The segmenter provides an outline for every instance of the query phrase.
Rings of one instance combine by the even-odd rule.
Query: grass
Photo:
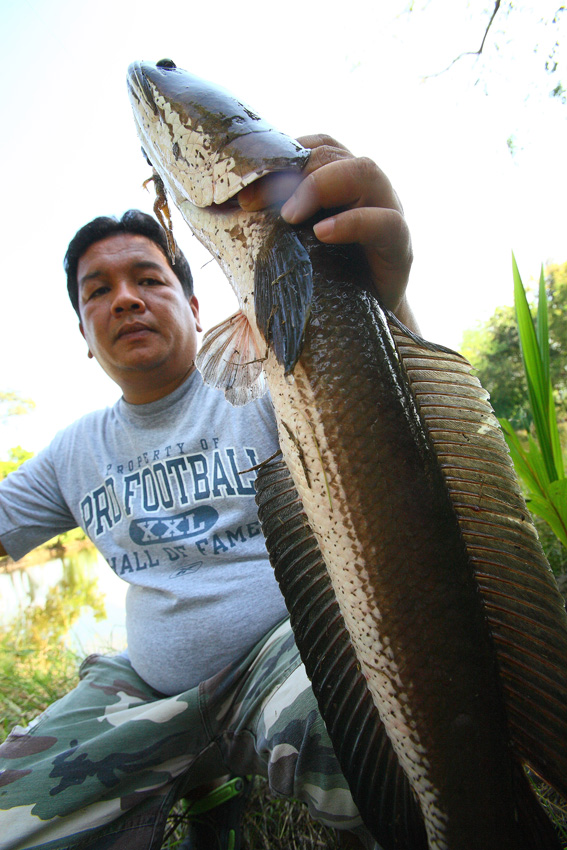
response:
[[[77,599],[76,587],[69,586],[63,594],[60,587],[49,592],[45,606],[32,605],[9,625],[0,628],[0,742],[16,724],[26,725],[52,703],[67,693],[76,685],[78,670],[82,658],[65,646],[65,633],[70,623],[80,612],[80,606],[73,604],[69,608],[69,598]],[[264,781],[258,778],[247,802],[243,820],[243,850],[316,850],[323,847],[332,850],[339,847],[334,831],[320,825],[311,818],[305,806],[297,802],[277,799],[271,796]],[[186,835],[187,819],[182,804],[177,804],[169,817],[164,837],[163,850],[175,850]],[[99,601],[94,597],[90,597],[91,607],[97,608]]]
[[[242,820],[242,850],[324,850],[338,850],[339,844],[335,831],[325,827],[313,820],[309,814],[306,806],[296,801],[278,799],[272,796],[265,781],[257,776],[253,788],[247,801]],[[182,802],[173,809],[167,824],[162,850],[176,850],[186,834],[187,818]]]
[[[77,680],[79,657],[55,642],[35,648],[28,643],[26,650],[13,645],[13,635],[0,629],[0,714],[2,721],[0,739],[4,739],[8,732],[14,725],[27,723],[50,704],[73,688]],[[242,850],[338,850],[339,844],[335,832],[315,822],[302,803],[274,798],[270,793],[264,780],[257,778],[247,803],[242,822]],[[555,823],[562,840],[563,847],[567,850],[567,804],[546,785],[530,773],[530,778],[545,809]],[[172,810],[167,823],[162,846],[163,850],[176,850],[187,833],[187,816],[181,803]]]
[[[68,650],[61,652],[61,648],[54,648],[41,658],[41,663],[37,666],[38,656],[32,657],[33,650],[23,656],[0,638],[0,715],[2,719],[0,730],[0,741],[4,739],[15,724],[25,725],[54,701],[67,693],[75,686],[80,659]],[[333,850],[339,847],[335,832],[319,824],[311,818],[305,806],[299,802],[277,799],[271,795],[264,780],[257,778],[247,803],[242,822],[242,850]],[[164,835],[163,850],[176,850],[186,834],[188,817],[181,802],[171,812]]]
[[[242,827],[243,833],[243,842],[248,850],[315,850],[322,847],[331,850],[339,847],[335,831],[325,827],[313,820],[309,814],[306,806],[298,802],[274,798],[270,793],[266,782],[258,778],[244,814]]]
[[[80,659],[68,650],[53,649],[37,668],[31,653],[22,656],[0,639],[0,715],[2,719],[0,730],[0,741],[4,739],[15,724],[25,725],[53,702],[75,687]],[[247,802],[242,824],[243,850],[316,850],[322,848],[333,850],[339,847],[334,831],[319,824],[311,818],[305,806],[299,802],[276,799],[270,793],[264,780],[258,778]],[[163,850],[175,850],[186,835],[188,818],[181,803],[171,811],[164,835]]]
[[[76,599],[79,595],[75,582],[68,577],[66,594],[73,600],[70,613],[65,594],[55,591],[48,596],[45,607],[32,605],[14,622],[0,630],[0,740],[4,739],[14,724],[24,725],[35,717],[51,703],[75,687],[80,658],[66,647],[64,639],[69,620],[77,615]],[[311,818],[305,806],[297,802],[272,797],[264,780],[257,779],[246,805],[242,826],[242,850],[336,850],[339,846],[335,832],[320,825]],[[567,804],[536,777],[529,775],[542,804],[556,825],[561,836],[563,847],[567,850]],[[181,803],[173,809],[167,823],[162,850],[177,850],[186,833],[187,816]],[[94,592],[83,595],[92,606],[98,606],[99,602]]]
[[[567,848],[567,802],[562,799],[552,788],[541,780],[528,769],[526,772],[537,795],[542,806],[554,824],[564,849]]]
[[[77,657],[68,650],[55,649],[42,659],[40,664],[36,664],[38,657],[33,649],[19,650],[4,636],[0,641],[0,733],[3,741],[12,727],[17,724],[26,725],[49,705],[70,690],[76,683],[79,664]]]

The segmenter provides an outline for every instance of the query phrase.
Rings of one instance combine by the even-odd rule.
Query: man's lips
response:
[[[151,332],[154,330],[144,323],[136,322],[128,323],[123,325],[118,331],[115,338],[118,339],[122,338],[143,332]]]

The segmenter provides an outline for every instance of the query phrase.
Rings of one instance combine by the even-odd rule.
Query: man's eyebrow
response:
[[[141,260],[133,263],[132,264],[131,268],[144,270],[146,269],[159,271],[163,271],[163,266],[159,263],[147,260]],[[95,270],[83,276],[78,280],[80,287],[91,280],[106,277],[106,272],[102,270]]]

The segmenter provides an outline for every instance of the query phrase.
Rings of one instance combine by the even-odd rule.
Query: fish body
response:
[[[567,792],[566,699],[567,617],[520,493],[506,447],[484,392],[460,356],[413,336],[378,304],[367,268],[357,249],[321,246],[308,226],[289,228],[275,210],[247,213],[231,200],[243,186],[267,172],[302,168],[309,153],[269,126],[234,98],[170,65],[135,63],[129,70],[130,95],[143,148],[193,232],[216,257],[237,294],[240,312],[208,334],[197,361],[206,380],[222,388],[233,403],[243,403],[269,388],[274,404],[282,453],[294,484],[293,515],[278,510],[283,472],[259,491],[260,514],[277,574],[295,564],[284,591],[298,642],[337,753],[353,735],[353,745],[339,759],[367,826],[386,848],[453,850],[550,850],[560,844],[528,785],[521,764],[528,763],[563,794]],[[388,778],[375,774],[372,788],[359,788],[357,773],[367,775],[366,749],[383,751],[404,789],[405,811],[375,812]],[[291,539],[317,559],[319,594],[301,590],[303,554],[297,563],[286,542]],[[315,628],[303,626],[305,610],[326,634],[316,636],[320,654],[311,659]],[[401,820],[415,821],[419,820],[412,838],[398,826]],[[330,677],[325,668],[339,643],[341,647]],[[337,626],[333,647],[324,642]]]

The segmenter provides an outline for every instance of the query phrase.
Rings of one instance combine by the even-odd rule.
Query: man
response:
[[[181,253],[171,265],[163,232],[151,218],[132,210],[120,220],[96,219],[79,231],[69,245],[65,261],[69,291],[89,352],[124,392],[115,407],[88,415],[58,435],[49,447],[7,479],[0,488],[0,537],[3,550],[17,557],[57,533],[81,524],[117,574],[130,583],[127,599],[128,654],[112,658],[93,655],[82,664],[79,687],[46,711],[28,730],[17,726],[0,750],[0,848],[159,848],[166,815],[175,801],[197,787],[233,772],[267,775],[273,792],[304,799],[314,816],[347,832],[355,832],[371,847],[338,766],[293,641],[285,608],[266,556],[254,502],[253,467],[277,451],[277,436],[269,397],[232,409],[218,391],[205,387],[194,365],[200,321],[189,269]],[[243,208],[256,209],[290,194],[281,215],[295,225],[321,208],[344,208],[315,227],[319,240],[332,243],[360,242],[364,247],[380,297],[406,324],[415,325],[405,297],[412,248],[400,204],[386,176],[369,160],[358,159],[328,137],[307,137],[300,141],[314,150],[299,185],[290,186],[284,175],[247,187],[238,197]]]

